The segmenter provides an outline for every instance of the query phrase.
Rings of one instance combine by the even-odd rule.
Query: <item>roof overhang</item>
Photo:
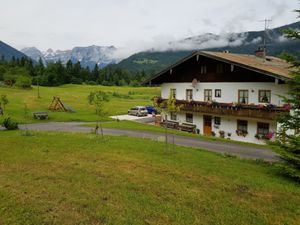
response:
[[[213,59],[230,64],[236,66],[259,73],[278,79],[283,80],[287,80],[291,79],[288,74],[288,73],[283,76],[283,75],[265,70],[248,65],[246,63],[242,63],[232,60],[217,56],[212,54],[214,52],[202,51],[196,51],[194,52],[188,56],[180,60],[174,64],[168,67],[160,72],[156,74],[152,77],[143,82],[143,84],[150,84],[151,86],[152,81],[166,73],[171,71],[178,66],[187,61],[195,57],[203,56],[208,58]],[[226,54],[232,54],[230,53],[223,53]],[[240,55],[238,54],[233,54],[236,55]],[[286,65],[288,65],[287,62]]]

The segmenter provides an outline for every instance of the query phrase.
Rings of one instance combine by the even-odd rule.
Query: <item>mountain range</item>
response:
[[[268,55],[277,56],[283,52],[295,53],[299,53],[300,49],[300,41],[289,40],[284,37],[283,31],[289,28],[300,30],[300,22],[296,22],[291,24],[276,28],[267,30],[267,32],[261,31],[253,31],[238,33],[226,33],[218,35],[210,33],[189,37],[184,39],[163,44],[161,48],[156,47],[130,56],[122,60],[117,57],[119,49],[113,46],[101,46],[75,47],[70,50],[59,50],[53,51],[51,48],[44,52],[34,47],[26,48],[22,49],[21,52],[0,41],[0,56],[3,55],[8,59],[14,56],[17,58],[23,57],[26,55],[37,61],[41,58],[44,63],[61,60],[64,64],[69,60],[75,62],[80,61],[82,66],[93,68],[95,64],[102,68],[111,64],[112,67],[125,69],[131,72],[139,72],[143,71],[150,74],[156,73],[185,56],[196,50],[201,50],[222,51],[227,50],[233,53],[253,54],[254,52],[262,42],[264,34],[266,34],[267,52]]]
[[[114,64],[119,61],[114,55],[117,49],[113,46],[98,46],[92,45],[94,46],[82,47],[75,47],[70,50],[58,50],[54,51],[51,49],[46,50],[48,51],[43,52],[36,48],[32,47],[21,49],[21,53],[22,52],[38,62],[40,58],[45,63],[58,61],[59,60],[66,64],[69,59],[73,62],[81,61],[80,62],[83,67],[93,68],[96,64],[102,68],[110,64]]]

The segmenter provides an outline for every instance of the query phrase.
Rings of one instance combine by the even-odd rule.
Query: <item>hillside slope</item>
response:
[[[21,52],[7,44],[1,41],[0,42],[0,55],[1,59],[3,57],[8,60],[12,58],[13,57],[17,58],[28,57],[23,53]]]
[[[188,38],[177,42],[170,42],[167,47],[167,51],[154,50],[135,54],[123,60],[114,66],[116,67],[129,70],[131,72],[137,72],[144,71],[149,74],[156,73],[196,50],[201,50],[222,51],[227,50],[233,53],[253,54],[254,52],[262,42],[262,38],[264,34],[264,31],[253,31],[251,32],[219,35],[207,34]],[[300,51],[300,41],[294,41],[288,40],[283,36],[283,31],[289,28],[296,29],[300,29],[300,22],[299,22],[273,29],[268,30],[266,39],[268,55],[277,56],[283,52],[287,52],[295,54]],[[178,49],[185,49],[183,50],[176,50]]]

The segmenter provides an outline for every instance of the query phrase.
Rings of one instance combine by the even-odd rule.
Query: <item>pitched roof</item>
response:
[[[201,55],[207,56],[213,58],[218,59],[222,61],[227,61],[231,63],[239,64],[241,66],[247,67],[248,69],[252,69],[257,70],[264,73],[267,73],[284,78],[290,78],[290,64],[283,60],[275,57],[267,56],[266,58],[262,58],[252,55],[241,54],[237,54],[221,52],[212,52],[204,51],[199,53]]]
[[[221,52],[201,51],[197,51],[184,58],[162,71],[151,78],[144,82],[145,84],[162,75],[166,72],[173,68],[194,57],[198,55],[203,56],[217,60],[225,62],[238,66],[257,72],[281,79],[291,79],[290,73],[291,69],[291,65],[285,61],[281,59],[275,57],[267,56],[266,58],[262,58],[252,55]]]

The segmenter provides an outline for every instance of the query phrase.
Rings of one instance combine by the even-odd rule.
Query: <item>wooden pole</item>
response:
[[[39,76],[37,76],[37,87],[38,95],[38,99],[41,98],[40,95],[39,82]]]

